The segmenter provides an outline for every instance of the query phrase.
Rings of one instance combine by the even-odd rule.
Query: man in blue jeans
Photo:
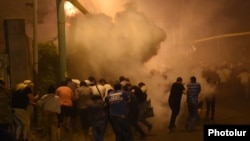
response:
[[[198,106],[199,104],[198,99],[201,89],[200,83],[196,82],[196,78],[197,77],[193,76],[190,78],[190,82],[187,85],[187,97],[188,113],[188,117],[187,121],[186,126],[185,126],[188,131],[192,131],[194,129],[194,125],[196,121],[198,114]]]

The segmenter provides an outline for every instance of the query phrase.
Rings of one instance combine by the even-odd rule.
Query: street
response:
[[[242,124],[246,124],[250,125],[250,120],[249,118],[250,114],[249,110],[250,104],[247,99],[245,99],[241,97],[237,97],[237,95],[230,94],[229,96],[218,96],[216,100],[216,102],[215,123],[207,123],[208,124],[227,124],[225,125],[237,124],[241,125]],[[174,132],[168,133],[167,126],[168,125],[164,125],[163,128],[153,128],[152,130],[147,136],[144,140],[149,141],[202,141],[204,140],[203,133],[203,125],[206,124],[204,120],[204,115],[205,109],[203,108],[200,114],[201,118],[200,120],[195,127],[195,131],[186,131],[185,128],[185,120],[179,121],[176,128]],[[84,140],[84,136],[82,134],[78,134],[74,132],[67,131],[67,132],[62,133],[62,141],[82,141]],[[114,135],[112,130],[109,126],[106,133],[105,141],[114,141]],[[43,140],[43,138],[38,136],[38,141]],[[136,135],[135,136],[135,140],[140,140]],[[168,117],[165,118],[168,119]],[[151,120],[153,119],[148,119]]]

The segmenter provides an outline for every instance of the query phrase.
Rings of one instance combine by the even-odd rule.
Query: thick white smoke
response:
[[[147,64],[158,52],[162,44],[166,39],[167,35],[165,31],[150,19],[145,16],[144,13],[138,11],[134,4],[127,4],[124,10],[117,13],[113,18],[105,14],[90,14],[83,16],[79,16],[71,20],[71,24],[67,29],[67,43],[68,65],[70,72],[69,76],[83,80],[92,75],[96,77],[97,79],[102,78],[113,81],[118,80],[118,77],[122,75],[129,78],[132,84],[136,85],[141,81],[145,82],[148,86],[149,97],[152,101],[156,116],[155,114],[154,122],[155,128],[168,120],[166,114],[168,110],[166,105],[162,105],[167,101],[166,93],[163,92],[165,86],[162,84],[164,80],[161,73],[157,73],[152,75],[151,71],[153,70],[152,66]],[[159,120],[159,125],[155,122]],[[161,117],[165,117],[164,121]],[[160,68],[163,70],[166,68]]]
[[[70,57],[70,63],[72,63],[69,68],[78,74],[77,77],[83,78],[90,75],[94,75],[98,77],[111,78],[117,78],[121,75],[125,75],[131,77],[143,68],[143,64],[156,55],[162,41],[166,40],[166,34],[163,30],[150,20],[142,13],[138,12],[136,8],[131,5],[127,7],[125,11],[121,11],[113,18],[110,17],[104,14],[89,14],[84,17],[77,17],[67,29],[67,48],[68,48],[67,52]],[[81,63],[81,65],[74,66],[75,62]]]
[[[166,127],[167,125],[170,114],[167,102],[169,87],[175,80],[179,76],[183,77],[185,83],[188,83],[190,75],[196,75],[200,81],[201,70],[192,56],[195,51],[195,49],[189,46],[183,47],[184,46],[167,47],[170,46],[167,39],[167,34],[168,32],[158,25],[151,19],[147,17],[144,13],[138,11],[137,7],[133,3],[125,4],[124,10],[118,11],[113,17],[102,13],[88,14],[70,19],[70,25],[67,29],[67,43],[68,65],[69,77],[77,78],[83,80],[91,75],[96,77],[97,79],[104,78],[110,81],[118,80],[118,77],[122,75],[129,78],[132,84],[137,84],[142,81],[146,83],[148,88],[148,96],[152,101],[155,112],[155,117],[151,119],[156,128]],[[185,101],[185,96],[183,96],[183,104]]]
[[[244,9],[250,9],[242,7],[241,10],[234,10],[238,3],[243,3],[236,1],[229,4],[227,0],[215,1],[204,1],[192,0],[187,2],[183,0],[178,0],[174,1],[168,0],[106,0],[79,0],[91,13],[66,20],[71,25],[67,27],[66,35],[67,39],[67,64],[69,77],[80,79],[85,79],[90,75],[96,76],[98,79],[102,77],[113,81],[121,75],[128,77],[134,85],[142,81],[146,83],[148,87],[148,93],[154,107],[157,116],[151,119],[157,127],[165,126],[169,119],[169,108],[167,104],[169,87],[175,80],[179,76],[183,77],[184,83],[188,83],[190,76],[194,75],[197,76],[197,81],[201,83],[203,88],[206,85],[205,81],[201,76],[202,66],[204,62],[209,62],[214,65],[214,62],[222,62],[219,57],[224,50],[219,50],[219,46],[223,44],[216,40],[207,45],[205,44],[187,44],[193,41],[213,36],[237,31],[238,27],[249,27],[242,24],[244,20],[242,16],[242,21],[230,16],[226,11],[234,11],[234,14],[241,11],[238,15],[244,15]],[[52,14],[51,10],[48,15],[43,21],[46,25],[46,31],[41,24],[38,32],[40,33],[39,39],[44,38],[49,38],[57,36],[56,19],[56,10]],[[48,0],[41,9],[57,9],[54,2]],[[209,47],[203,53],[195,54],[198,47]],[[126,4],[132,1],[137,3],[130,4]],[[185,105],[185,96],[183,96],[183,102]]]

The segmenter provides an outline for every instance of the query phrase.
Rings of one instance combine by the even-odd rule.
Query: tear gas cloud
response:
[[[213,40],[206,42],[193,43],[193,41],[223,34],[245,32],[250,31],[250,21],[249,14],[250,5],[248,1],[230,0],[205,1],[195,0],[183,1],[185,0],[81,0],[77,0],[85,7],[89,10],[90,14],[84,15],[80,14],[75,17],[67,18],[66,36],[67,40],[67,58],[68,76],[74,78],[81,80],[86,79],[90,75],[96,76],[97,79],[101,78],[105,78],[109,81],[117,80],[120,75],[130,78],[132,84],[137,84],[141,81],[146,82],[148,89],[148,94],[151,99],[156,113],[156,117],[152,119],[154,123],[154,128],[163,126],[165,128],[169,118],[169,108],[167,104],[169,87],[175,80],[178,76],[182,76],[185,84],[187,84],[190,76],[195,75],[204,89],[206,86],[205,80],[201,77],[202,65],[207,65],[211,68],[219,63],[223,63],[234,60],[241,57],[249,60],[248,54],[249,50],[249,35],[244,38],[239,36],[239,43],[233,44],[227,42],[233,38],[228,40],[220,39]],[[46,0],[38,1],[38,42],[45,42],[52,39],[57,38],[56,1]],[[9,11],[6,9],[1,11],[8,13],[9,17],[17,16],[13,13],[25,14],[31,14],[26,17],[27,21],[32,22],[32,8],[24,6],[23,2],[15,3],[6,1],[3,5],[8,4]],[[33,31],[30,23],[26,30],[29,37],[32,37]],[[247,39],[246,51],[241,54],[240,48]],[[204,50],[197,54],[197,50]],[[185,96],[183,96],[183,103],[185,103]],[[18,4],[18,8],[13,6]],[[19,5],[23,5],[21,9]]]
[[[192,44],[192,41],[220,34],[229,33],[233,30],[232,26],[236,24],[235,20],[222,14],[221,12],[226,1],[206,2],[194,0],[187,2],[183,1],[155,0],[138,0],[131,2],[131,0],[117,0],[101,1],[93,0],[91,1],[79,0],[91,13],[66,19],[69,24],[66,29],[67,45],[67,63],[69,77],[76,78],[82,80],[86,79],[91,75],[96,76],[97,79],[104,78],[111,82],[117,80],[119,76],[123,75],[131,80],[131,84],[138,84],[141,80],[147,84],[149,97],[152,101],[156,116],[151,119],[154,123],[154,128],[158,127],[167,126],[169,116],[170,112],[167,104],[169,87],[179,75],[183,77],[184,83],[188,83],[190,76],[194,75],[204,88],[206,84],[205,81],[201,76],[201,66],[204,62],[209,63],[214,65],[219,60],[217,50],[209,50],[199,55],[204,57],[199,60],[195,58],[197,47],[203,45],[196,44]],[[228,22],[225,24],[218,24],[218,19]],[[185,104],[185,95],[182,101]],[[212,46],[218,45],[213,42]]]
[[[145,13],[139,11],[137,5],[134,3],[129,3],[124,5],[123,10],[117,12],[114,16],[110,16],[104,13],[98,13],[75,17],[70,20],[70,25],[67,29],[67,48],[70,77],[74,77],[82,80],[91,75],[95,76],[98,78],[105,78],[110,81],[118,80],[119,76],[123,75],[131,80],[132,84],[138,84],[141,80],[147,84],[149,97],[152,101],[156,115],[153,119],[155,127],[167,126],[163,123],[167,124],[169,115],[169,108],[167,108],[168,91],[171,83],[175,81],[176,77],[180,76],[184,77],[184,80],[188,80],[190,76],[200,74],[199,69],[192,71],[194,65],[189,55],[195,50],[187,47],[184,51],[182,47],[177,48],[167,47],[169,45],[167,36],[168,32],[157,24],[154,20],[146,16]],[[163,79],[165,75],[167,78]]]
[[[126,10],[118,12],[114,18],[112,18],[104,14],[90,14],[83,17],[77,17],[71,25],[67,29],[68,43],[67,47],[71,62],[74,62],[75,56],[79,58],[81,55],[81,64],[75,68],[71,65],[69,69],[80,70],[80,78],[88,78],[84,75],[93,75],[98,77],[113,78],[117,78],[121,75],[125,75],[130,78],[143,68],[143,64],[151,59],[157,53],[161,43],[166,39],[166,35],[164,31],[154,23],[149,20],[146,16],[139,12],[137,10],[133,5],[128,5]]]

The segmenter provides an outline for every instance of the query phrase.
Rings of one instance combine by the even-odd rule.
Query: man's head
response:
[[[91,83],[92,85],[96,84],[96,80],[94,76],[89,76],[88,79]]]
[[[176,82],[180,82],[180,84],[183,80],[181,77],[177,77]]]
[[[191,82],[195,83],[196,81],[196,77],[194,76],[193,75],[190,79]]]
[[[125,80],[125,77],[124,76],[120,76],[119,79],[120,82]]]
[[[80,86],[84,86],[87,87],[88,85],[86,81],[81,81],[80,84]]]
[[[115,85],[114,83],[114,90],[122,90],[122,85],[120,83],[116,83]]]
[[[47,91],[48,94],[54,94],[56,90],[56,89],[55,85],[49,85]]]

